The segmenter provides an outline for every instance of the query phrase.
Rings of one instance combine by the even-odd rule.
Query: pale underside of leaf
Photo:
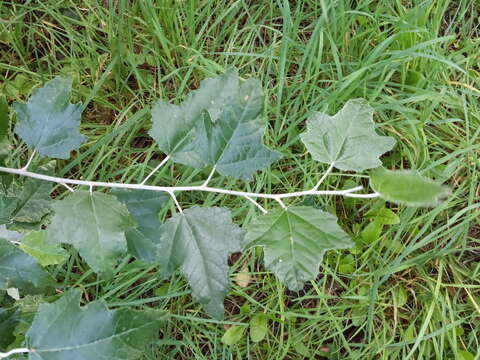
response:
[[[307,122],[307,131],[301,134],[301,139],[314,159],[323,163],[332,164],[339,169],[347,171],[362,171],[366,169],[375,168],[381,165],[380,156],[393,148],[395,141],[392,137],[380,136],[375,132],[375,125],[373,119],[373,110],[364,99],[355,99],[347,102],[344,106],[336,115],[332,116],[322,113],[315,113]]]
[[[81,107],[78,105],[69,104],[72,84],[72,79],[68,77],[56,77],[41,88],[37,89],[30,98],[27,103],[14,102],[13,107],[17,115],[17,123],[15,131],[25,142],[30,148],[36,150],[39,154],[53,158],[67,159],[71,151],[78,148],[85,140],[84,136],[80,134],[79,130],[81,114]]]
[[[300,290],[306,281],[314,279],[318,273],[320,264],[325,252],[330,249],[339,249],[351,247],[354,245],[350,238],[340,227],[335,216],[312,207],[295,206],[285,209],[279,209],[268,212],[266,215],[258,216],[252,223],[247,225],[247,234],[245,240],[245,246],[264,246],[264,259],[266,267],[275,273],[288,288],[295,291]]]
[[[159,264],[166,267],[167,274],[178,267],[187,278],[192,288],[193,297],[202,304],[204,308],[212,317],[222,319],[224,314],[223,299],[228,290],[228,255],[233,252],[239,251],[244,232],[232,222],[230,211],[222,208],[209,208],[193,207],[171,218],[162,225],[161,232],[161,241],[158,253]]]
[[[97,301],[93,302],[82,308],[79,307],[81,292],[75,289],[68,292],[52,304],[41,304],[31,327],[27,334],[27,345],[35,351],[29,353],[29,360],[59,360],[64,359],[75,360],[94,359],[115,360],[120,359],[125,360],[136,359],[142,356],[145,346],[153,339],[165,317],[163,313],[151,311],[136,311],[124,308],[119,310],[108,310],[104,303]]]
[[[370,186],[385,200],[409,206],[430,207],[438,205],[449,193],[449,189],[421,175],[417,171],[411,170],[401,170],[391,171],[383,168],[379,168],[370,172]]]
[[[126,207],[113,196],[97,192],[91,194],[87,191],[77,191],[64,199],[54,202],[55,215],[47,231],[47,242],[72,244],[95,272],[110,276],[119,257],[125,253],[127,249],[125,231],[136,226],[136,222],[131,217]]]

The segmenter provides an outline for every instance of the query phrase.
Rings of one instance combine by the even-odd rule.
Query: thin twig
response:
[[[8,356],[16,354],[27,353],[31,352],[31,350],[27,348],[16,348],[18,349],[13,349],[9,351],[4,353],[0,352],[0,359],[2,359],[8,357]]]
[[[216,166],[214,166],[211,171],[206,180],[202,185],[203,187],[207,187],[207,186],[210,181],[216,170]]]
[[[331,163],[329,167],[317,183],[313,188],[314,191],[316,191],[325,179],[330,173],[332,170],[334,166],[334,163]]]
[[[356,198],[372,198],[380,196],[376,193],[366,194],[353,194],[362,189],[362,185],[353,188],[342,190],[325,190],[321,191],[315,190],[310,190],[278,194],[272,194],[256,193],[230,190],[205,186],[181,186],[175,187],[146,185],[89,181],[63,178],[30,172],[19,169],[0,167],[0,172],[2,172],[24,176],[60,184],[65,184],[101,187],[114,188],[121,188],[141,190],[160,191],[169,193],[187,191],[196,191],[225,194],[227,195],[257,198],[280,199],[294,197],[309,196],[329,195],[346,196]]]
[[[176,206],[179,211],[179,212],[183,214],[183,208],[182,210],[181,206],[178,201],[173,191],[170,191],[168,192],[169,194],[173,200]]]
[[[147,176],[140,184],[143,185],[161,168],[170,158],[170,156],[166,156],[160,163],[160,164],[157,165]]]
[[[244,197],[257,207],[262,213],[266,214],[268,211],[264,208],[256,201],[250,197],[248,196],[244,196]]]
[[[31,155],[27,162],[27,164],[21,169],[25,171],[26,171],[31,164],[35,155],[36,155],[36,150],[34,150]]]

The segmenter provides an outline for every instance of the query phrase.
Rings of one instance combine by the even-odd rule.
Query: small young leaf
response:
[[[36,150],[40,155],[55,158],[67,159],[70,155],[71,151],[78,148],[85,140],[85,137],[79,133],[81,111],[81,107],[78,105],[69,104],[72,84],[72,79],[68,77],[56,77],[34,92],[27,103],[14,103],[13,107],[17,115],[17,123],[15,131],[25,142],[30,148]]]
[[[0,351],[6,351],[7,348],[15,339],[14,331],[19,321],[18,310],[13,308],[0,308]]]
[[[387,225],[391,225],[398,224],[400,223],[400,219],[392,210],[385,207],[381,207],[381,208],[374,211],[368,213],[368,217],[374,217],[374,221],[378,223],[378,224]]]
[[[74,289],[66,293],[56,302],[49,304],[41,304],[33,322],[26,336],[28,348],[35,350],[29,354],[29,360],[44,360],[65,359],[76,360],[93,359],[116,360],[131,360],[140,358],[145,353],[145,348],[156,336],[163,322],[166,318],[165,313],[157,311],[139,311],[123,308],[116,310],[108,310],[105,304],[99,301],[93,302],[83,307],[79,306],[81,295],[80,290]]]
[[[37,288],[49,285],[52,280],[50,276],[37,262],[34,258],[25,253],[8,241],[4,239],[0,239],[0,290],[6,290],[12,287],[30,290],[28,289]]]
[[[59,201],[55,201],[53,206],[55,213],[51,224],[47,230],[46,241],[52,243],[63,243],[72,244],[95,272],[104,274],[106,277],[111,276],[118,257],[125,253],[127,249],[125,230],[136,226],[126,207],[113,196],[97,192],[91,194],[87,191],[78,191]]]
[[[340,227],[335,216],[326,212],[311,207],[293,206],[286,209],[276,209],[256,218],[253,222],[247,225],[247,234],[245,240],[245,245],[264,246],[264,259],[266,267],[275,273],[290,290],[297,291],[302,289],[304,282],[314,279],[318,273],[320,264],[326,250],[352,247],[355,245],[350,238]]]
[[[149,133],[163,152],[175,157],[182,153],[184,147],[190,142],[194,132],[194,124],[202,115],[205,110],[208,114],[212,121],[216,121],[226,101],[238,92],[238,76],[236,70],[230,69],[223,74],[215,78],[207,78],[201,82],[199,89],[191,92],[181,105],[175,105],[166,103],[162,101],[157,101],[152,110],[152,114],[153,126]]]
[[[24,236],[19,246],[23,251],[31,256],[37,260],[41,266],[45,267],[50,265],[61,264],[68,258],[68,254],[60,245],[56,244],[47,244],[45,241],[45,231],[33,231]]]
[[[250,337],[253,342],[259,342],[263,340],[267,334],[268,330],[268,319],[266,315],[262,313],[254,315],[250,321]]]
[[[222,319],[224,315],[224,308],[223,301],[228,289],[228,254],[240,250],[240,244],[245,232],[232,222],[230,211],[226,209],[213,207],[209,208],[192,207],[166,221],[161,228],[161,239],[158,254],[159,263],[166,267],[167,273],[179,267],[188,280],[192,289],[193,297],[200,302],[207,313],[216,319]]]
[[[307,122],[307,131],[301,134],[301,139],[314,159],[324,163],[333,164],[337,168],[343,170],[363,171],[366,169],[375,168],[381,165],[380,156],[393,148],[395,141],[392,137],[380,136],[375,132],[373,117],[373,110],[364,99],[355,99],[347,102],[337,114],[333,116],[317,112]]]
[[[376,241],[380,236],[383,228],[382,224],[375,221],[372,221],[364,228],[360,234],[360,235],[362,239],[365,244],[370,244]]]
[[[138,224],[137,228],[128,229],[126,232],[128,251],[137,258],[147,263],[152,263],[156,261],[156,248],[160,239],[160,230],[161,222],[159,221],[158,214],[170,197],[164,193],[145,190],[117,190],[110,192],[114,195],[126,206],[131,214]]]
[[[244,326],[234,325],[233,325],[225,332],[222,338],[222,342],[228,346],[232,346],[236,344],[242,339],[245,328]]]
[[[379,168],[370,172],[370,186],[385,200],[410,206],[422,206],[429,207],[437,205],[440,201],[448,195],[448,189],[445,187],[427,178],[420,175],[417,171],[409,170],[403,170],[391,171],[383,168]]]

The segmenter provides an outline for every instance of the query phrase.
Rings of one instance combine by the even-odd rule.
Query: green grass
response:
[[[388,168],[414,168],[452,187],[451,197],[434,209],[415,209],[389,205],[402,222],[385,228],[379,238],[367,246],[359,241],[356,249],[328,253],[319,277],[299,293],[288,292],[262,265],[260,251],[249,250],[238,257],[232,267],[232,288],[226,300],[227,317],[224,322],[211,321],[191,299],[188,285],[178,274],[164,281],[156,275],[156,269],[123,258],[113,280],[98,279],[76,254],[54,274],[65,287],[77,286],[84,290],[86,300],[103,299],[111,306],[151,306],[165,309],[174,314],[156,342],[146,350],[145,359],[480,359],[480,224],[479,220],[480,90],[480,2],[468,0],[378,0],[307,0],[297,1],[275,0],[141,0],[86,0],[0,1],[0,91],[12,101],[26,98],[32,88],[61,73],[74,75],[74,100],[85,104],[81,130],[90,139],[71,160],[58,162],[58,173],[70,177],[108,181],[139,182],[162,158],[147,134],[150,122],[146,108],[157,98],[178,102],[205,77],[219,74],[230,66],[236,66],[244,78],[256,77],[262,80],[266,96],[267,144],[283,153],[283,159],[247,184],[216,176],[211,184],[224,187],[269,192],[302,190],[313,186],[327,167],[313,161],[299,140],[306,119],[315,111],[334,113],[350,98],[365,97],[375,109],[378,132],[397,138],[396,148],[382,159]],[[337,213],[343,228],[356,238],[369,221],[366,212],[381,202],[324,197],[288,200],[290,204],[305,202]],[[187,193],[180,195],[182,205],[200,204],[231,207],[238,224],[250,221],[257,211],[242,199],[211,194]],[[267,338],[258,344],[250,341],[247,328],[237,345],[223,346],[221,338],[229,325],[247,326],[251,317],[264,312],[270,321]],[[198,184],[208,173],[176,165],[158,171],[152,184]],[[359,176],[335,171],[322,186],[331,189],[365,181]],[[10,165],[22,166],[30,155],[24,145],[17,141]],[[244,288],[235,283],[236,274],[247,267],[252,281]],[[265,208],[277,206],[264,201]]]

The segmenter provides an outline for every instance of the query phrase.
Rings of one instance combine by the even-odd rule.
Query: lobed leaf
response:
[[[26,336],[28,348],[35,350],[29,353],[29,360],[59,360],[63,359],[76,360],[94,359],[113,360],[131,360],[140,358],[145,353],[145,348],[156,336],[163,322],[166,318],[165,313],[157,311],[137,311],[124,308],[116,310],[108,310],[105,304],[99,301],[95,301],[83,307],[79,306],[81,295],[80,290],[74,289],[66,293],[56,302],[49,304],[41,304],[33,322]]]
[[[161,150],[172,156],[174,161],[190,166],[198,168],[214,165],[219,173],[226,176],[231,176],[242,179],[250,179],[254,172],[270,164],[280,158],[280,154],[270,150],[261,143],[265,128],[263,121],[259,119],[263,106],[263,97],[260,83],[252,79],[240,84],[240,80],[235,69],[230,69],[224,74],[214,79],[209,79],[179,106],[157,103],[152,111],[153,125],[150,135],[156,140]]]
[[[193,135],[195,122],[201,117],[203,112],[207,112],[213,122],[217,119],[226,102],[238,92],[238,81],[236,69],[229,69],[224,74],[214,78],[208,78],[202,81],[199,88],[189,94],[182,104],[178,105],[169,104],[162,101],[157,101],[152,108],[152,114],[153,126],[149,133],[163,152],[175,158],[181,155],[184,151],[184,147],[190,142]]]
[[[160,239],[160,229],[161,223],[158,217],[159,213],[163,208],[169,199],[168,195],[164,193],[145,190],[128,190],[118,189],[111,192],[114,195],[125,205],[132,216],[138,224],[138,228],[131,228],[126,230],[126,236],[128,251],[137,258],[147,263],[153,263],[157,261],[156,254],[156,249]]]
[[[90,193],[86,191],[77,191],[60,201],[55,201],[53,206],[55,213],[51,224],[47,230],[47,242],[60,244],[65,243],[73,245],[93,270],[106,276],[111,276],[119,256],[123,255],[127,249],[125,230],[137,226],[134,220],[130,215],[126,207],[113,196],[97,192]]]
[[[351,170],[360,172],[371,168],[375,168],[381,165],[380,156],[393,148],[395,141],[392,137],[380,136],[376,134],[373,118],[373,110],[364,99],[355,99],[348,101],[336,115],[332,116],[323,113],[317,112],[307,122],[307,131],[301,134],[301,139],[314,159],[320,162],[332,164],[339,169],[347,171]]]
[[[441,185],[421,175],[417,171],[411,170],[399,170],[393,171],[382,168],[378,168],[370,172],[370,186],[385,200],[410,206],[427,207],[435,206],[448,195],[449,191],[447,187]]]
[[[50,276],[37,262],[34,258],[20,250],[17,246],[13,245],[10,241],[0,238],[0,289],[5,290],[12,287],[29,290],[34,288],[38,288],[48,286],[52,280]]]
[[[354,244],[348,235],[340,228],[334,215],[311,207],[303,206],[294,206],[286,209],[276,209],[254,219],[254,221],[246,226],[247,234],[245,240],[245,246],[263,246],[265,266],[276,274],[279,278],[290,290],[297,291],[302,289],[305,282],[314,279],[318,273],[320,264],[325,252],[330,249],[339,249],[353,247]]]
[[[193,207],[165,221],[161,228],[161,236],[158,254],[158,260],[161,265],[166,267],[167,274],[178,267],[187,278],[192,288],[193,297],[200,302],[208,314],[217,319],[222,319],[224,314],[223,300],[228,290],[229,279],[228,274],[228,254],[240,250],[240,244],[244,234],[243,230],[232,222],[230,211],[226,209],[213,207],[209,208]]]
[[[71,92],[72,82],[72,77],[56,77],[34,92],[26,103],[21,103],[17,102],[13,104],[13,108],[17,116],[17,123],[15,131],[30,148],[36,150],[40,155],[55,158],[67,159],[70,155],[71,151],[78,148],[86,139],[79,131],[81,114],[81,109],[80,105],[69,104]]]

